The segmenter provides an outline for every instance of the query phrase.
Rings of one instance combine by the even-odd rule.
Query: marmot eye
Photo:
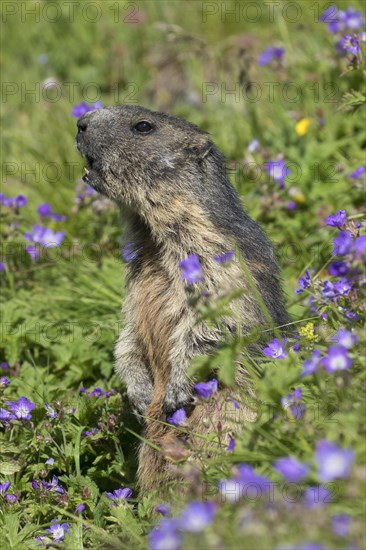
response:
[[[145,121],[139,121],[134,127],[134,129],[138,132],[143,133],[147,133],[151,131],[153,129],[151,124],[149,122]]]

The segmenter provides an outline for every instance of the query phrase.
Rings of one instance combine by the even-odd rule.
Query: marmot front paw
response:
[[[152,384],[148,385],[148,384],[144,386],[127,390],[127,395],[132,408],[138,419],[142,422],[144,420],[139,418],[139,414],[145,416],[148,408],[152,400],[153,388]]]
[[[168,417],[170,415],[174,412],[179,409],[184,408],[193,403],[194,399],[192,395],[192,391],[190,387],[185,387],[183,388],[173,384],[168,384],[166,394],[164,401],[164,411]]]

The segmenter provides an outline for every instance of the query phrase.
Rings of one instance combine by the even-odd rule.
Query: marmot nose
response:
[[[77,121],[78,133],[81,133],[85,131],[88,125],[88,124],[87,120],[83,117]]]

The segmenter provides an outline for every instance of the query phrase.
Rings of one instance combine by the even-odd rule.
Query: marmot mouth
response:
[[[95,159],[94,159],[88,155],[85,155],[84,157],[86,161],[86,165],[84,168],[84,175],[82,176],[82,180],[86,183],[90,183],[90,173],[93,169],[93,164],[94,166]]]

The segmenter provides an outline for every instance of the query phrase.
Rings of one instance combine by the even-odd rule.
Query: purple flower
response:
[[[150,550],[179,550],[182,542],[182,538],[177,529],[177,524],[176,520],[169,519],[163,518],[160,522],[157,527],[152,530],[149,535],[149,544]]]
[[[138,251],[141,249],[136,249],[136,244],[133,242],[128,242],[122,249],[122,255],[123,259],[127,262],[131,262],[133,260],[137,257]]]
[[[98,101],[91,105],[89,105],[84,102],[82,102],[78,105],[74,106],[71,113],[74,117],[78,118],[82,116],[86,113],[93,110],[100,108],[104,107],[103,106],[102,102]]]
[[[321,354],[318,350],[314,350],[311,359],[309,359],[305,360],[303,366],[303,370],[301,374],[302,377],[308,376],[316,372],[321,361]]]
[[[295,548],[294,550],[326,550],[324,546],[318,543],[314,542],[306,542],[302,544],[301,545],[301,546]]]
[[[35,403],[31,402],[25,397],[20,397],[18,402],[7,402],[7,404],[11,410],[16,416],[16,418],[21,419],[30,420],[32,417],[31,412],[35,407]]]
[[[184,530],[194,533],[198,533],[204,530],[213,521],[216,510],[216,504],[212,502],[193,501],[187,505],[180,515],[177,521],[179,527]]]
[[[325,368],[328,373],[333,373],[340,370],[346,370],[350,368],[353,363],[348,355],[348,349],[340,345],[336,346],[332,346],[328,349],[327,356],[322,359],[322,362]]]
[[[177,410],[173,413],[171,417],[167,418],[167,422],[172,425],[177,426],[182,426],[186,425],[187,418],[185,410],[182,408]]]
[[[357,55],[360,51],[360,44],[359,40],[355,37],[347,34],[343,36],[341,40],[338,42],[338,46],[341,50],[345,50],[348,52],[354,54],[352,55]]]
[[[317,444],[315,454],[315,459],[318,469],[318,476],[321,482],[330,482],[338,478],[346,478],[349,474],[352,465],[354,461],[355,452],[351,449],[343,449],[334,443],[326,440],[320,440]]]
[[[347,217],[346,210],[338,210],[336,214],[328,216],[328,217],[326,221],[326,225],[339,228],[340,229],[346,221]]]
[[[349,269],[347,264],[345,262],[339,261],[333,261],[335,262],[331,263],[328,270],[330,275],[335,276],[344,276],[348,273]],[[357,239],[356,242],[357,244]]]
[[[284,349],[283,345],[279,339],[275,338],[269,343],[267,347],[263,349],[263,353],[269,357],[274,358],[280,359],[284,359],[287,355],[287,351]]]
[[[194,387],[196,391],[202,398],[207,399],[215,392],[217,392],[218,388],[218,383],[217,379],[212,379],[207,382],[205,383],[206,382],[197,383]]]
[[[362,235],[355,240],[355,252],[357,257],[365,257],[366,255],[366,235]]]
[[[156,512],[159,513],[164,516],[168,516],[171,514],[171,510],[169,506],[165,504],[159,504],[155,509]]]
[[[336,342],[339,345],[344,347],[345,348],[350,349],[356,344],[357,340],[357,335],[353,334],[349,331],[345,329],[339,329],[336,334],[332,337],[332,341]]]
[[[314,508],[318,508],[323,506],[333,501],[333,495],[329,489],[323,486],[311,486],[304,492],[304,503],[306,507],[311,509]]]
[[[359,167],[351,173],[350,173],[348,177],[353,179],[357,179],[362,178],[365,172],[365,166],[362,165]]]
[[[27,252],[31,257],[32,261],[35,261],[40,255],[40,253],[36,246],[26,246],[25,249]]]
[[[311,284],[311,279],[309,270],[306,270],[305,275],[300,277],[300,278],[298,282],[298,287],[295,291],[295,294],[298,294],[303,292],[303,290],[309,288],[309,287]]]
[[[289,175],[290,171],[286,166],[284,160],[271,160],[266,162],[266,166],[267,174],[276,181],[281,185],[279,186],[284,186],[285,177]]]
[[[242,494],[250,499],[256,498],[264,492],[268,492],[272,484],[271,480],[266,477],[256,473],[252,467],[246,464],[243,464],[238,467],[238,472],[235,478],[238,482],[242,484]]]
[[[16,208],[20,208],[26,206],[26,205],[28,201],[27,197],[23,195],[18,195],[15,199],[15,204]]]
[[[183,279],[187,281],[188,283],[192,284],[203,280],[203,273],[199,258],[197,254],[190,254],[187,258],[183,260],[179,263],[179,267],[183,270],[182,275]]]
[[[62,487],[58,485],[59,483],[58,477],[54,475],[53,474],[51,483],[42,480],[41,483],[44,488],[49,491],[54,491],[60,494],[65,494],[65,491]]]
[[[47,459],[45,462],[45,464],[49,465],[53,465],[55,461],[54,458],[50,457],[52,458]]]
[[[300,402],[302,398],[302,391],[300,388],[296,388],[293,392],[285,397],[281,397],[281,403],[284,408],[288,407],[291,414],[295,419],[300,419],[304,416],[306,409],[306,405]]]
[[[4,361],[0,363],[0,367],[3,369],[8,369],[9,367],[9,366],[8,362]]]
[[[5,482],[1,484],[0,485],[0,495],[4,496],[7,491],[8,491],[11,486],[11,483],[9,482]]]
[[[24,235],[26,239],[34,243],[38,243],[45,247],[58,247],[62,242],[64,238],[64,233],[60,231],[61,232],[54,232],[51,228],[43,227],[35,225],[32,232],[28,232]]]
[[[332,529],[335,534],[341,537],[345,537],[348,535],[350,528],[352,519],[349,515],[345,514],[337,514],[339,515],[334,515],[332,518]]]
[[[17,498],[16,495],[12,494],[6,494],[6,496],[5,497],[8,503],[13,504],[16,502],[17,502]]]
[[[274,463],[274,467],[281,475],[287,482],[299,482],[306,478],[309,471],[309,466],[301,462],[296,459],[289,457],[279,459]]]
[[[0,388],[4,388],[10,384],[10,383],[9,379],[5,377],[1,377],[0,380]]]
[[[47,529],[52,535],[53,539],[57,542],[61,542],[64,538],[65,534],[68,534],[70,525],[66,523],[59,524],[57,519],[53,519],[55,520],[52,520],[51,525],[49,529]]]
[[[260,143],[258,139],[254,138],[248,145],[247,149],[250,153],[254,153],[258,151],[260,148]]]
[[[336,282],[333,286],[334,292],[336,297],[348,295],[347,294],[351,291],[352,287],[352,281],[347,280],[346,278],[342,278],[341,280]]]
[[[234,258],[234,251],[231,250],[221,255],[218,255],[214,257],[214,260],[219,263],[224,263],[228,262]]]
[[[5,268],[5,264],[2,262],[0,262],[0,272],[4,270]]]
[[[66,216],[58,214],[52,211],[52,206],[46,203],[45,203],[40,205],[37,209],[38,212],[40,216],[45,217],[49,217],[55,220],[56,221],[64,221],[67,219]]]
[[[324,11],[320,19],[323,22],[328,23],[328,31],[332,33],[336,33],[344,31],[346,29],[353,30],[358,30],[362,28],[364,24],[364,20],[362,12],[357,12],[353,7],[349,7],[346,11],[338,10],[337,5],[332,5]]]
[[[0,408],[0,422],[6,424],[11,420],[16,419],[15,415],[14,415],[8,411],[2,408]]]
[[[96,397],[99,397],[103,395],[104,394],[103,390],[99,387],[97,387],[89,394]]]
[[[78,505],[76,509],[76,513],[81,514],[85,509],[85,504],[82,503]]]
[[[44,406],[47,412],[47,414],[49,417],[53,419],[57,417],[57,414],[55,410],[47,403],[45,403]]]
[[[89,431],[85,431],[84,434],[85,436],[89,436],[94,435],[100,431],[95,427],[94,427]]]
[[[271,47],[269,47],[263,52],[259,55],[258,60],[258,64],[261,66],[267,65],[271,63],[273,59],[280,61],[281,61],[284,55],[285,51],[283,48]]]
[[[342,256],[348,254],[351,250],[353,245],[353,241],[352,237],[350,233],[346,231],[343,231],[339,233],[339,235],[333,240],[334,247],[332,253],[338,256]]]
[[[117,505],[121,503],[121,502],[125,502],[127,498],[129,498],[132,494],[132,490],[128,488],[123,488],[115,490],[112,492],[114,493],[108,492],[105,493],[107,497],[108,498],[113,501],[114,505]]]
[[[232,437],[231,436],[227,449],[225,449],[229,452],[230,452],[234,451],[235,445],[235,439]]]
[[[289,201],[287,204],[287,208],[292,211],[297,209],[297,205],[296,202],[292,201]]]

